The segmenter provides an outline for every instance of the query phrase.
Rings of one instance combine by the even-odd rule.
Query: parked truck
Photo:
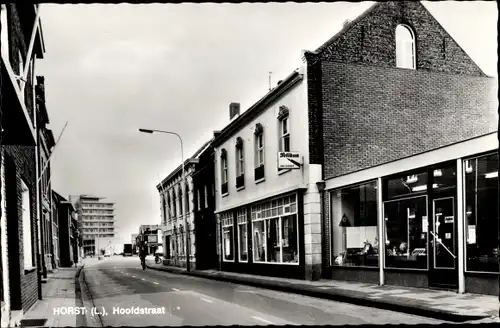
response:
[[[123,256],[131,256],[133,255],[132,244],[124,244],[124,247]]]

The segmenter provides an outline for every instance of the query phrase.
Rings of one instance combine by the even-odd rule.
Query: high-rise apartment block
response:
[[[78,224],[82,237],[84,254],[88,255],[93,254],[97,254],[97,249],[101,250],[101,255],[108,251],[112,254],[114,245],[113,240],[115,236],[115,219],[114,214],[115,204],[112,202],[106,202],[102,200],[105,198],[86,195],[79,195],[77,196],[69,196],[70,200],[74,205],[78,215]]]

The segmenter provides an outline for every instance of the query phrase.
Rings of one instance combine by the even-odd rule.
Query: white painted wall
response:
[[[274,102],[260,115],[246,126],[235,133],[221,145],[216,148],[216,210],[219,211],[244,204],[261,198],[265,196],[272,196],[291,189],[307,184],[309,174],[308,169],[309,160],[308,151],[308,135],[307,92],[304,91],[306,84],[303,79],[297,83],[283,95]],[[279,107],[285,105],[289,110],[289,123],[291,150],[300,152],[303,157],[303,168],[289,171],[283,174],[278,174],[277,161],[277,154],[279,150],[279,120],[277,119]],[[257,123],[263,124],[264,131],[265,153],[265,181],[256,184],[254,179],[255,159],[254,131]],[[245,172],[245,188],[237,192],[236,185],[236,141],[237,137],[242,137],[244,144]],[[228,161],[228,196],[221,197],[221,164],[220,159],[221,149],[226,149]]]

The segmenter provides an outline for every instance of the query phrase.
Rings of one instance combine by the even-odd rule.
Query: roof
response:
[[[376,2],[363,12],[359,15],[353,20],[344,25],[343,28],[327,41],[313,52],[313,53],[318,54],[320,53],[336,41],[341,36],[346,32],[349,30],[365,17],[373,11],[376,7],[380,6],[383,2]]]
[[[203,144],[203,146],[198,149],[191,157],[187,158],[184,162],[184,163],[185,168],[188,164],[193,163],[197,163],[201,154],[207,149],[209,148],[214,139],[215,138],[213,138]],[[156,187],[159,190],[170,180],[177,174],[182,170],[182,164],[180,164],[177,168],[173,170],[170,174],[159,183]]]
[[[279,84],[268,92],[248,109],[227,125],[221,130],[219,135],[213,140],[213,146],[216,147],[226,140],[238,129],[246,124],[251,119],[259,114],[263,110],[273,101],[280,96],[295,84],[295,83],[303,79],[303,74],[297,69],[290,74]]]
[[[53,195],[57,200],[59,202],[63,202],[68,200],[66,199],[61,195],[55,191],[53,189],[52,191]]]

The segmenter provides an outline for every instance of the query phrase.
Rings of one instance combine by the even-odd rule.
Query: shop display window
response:
[[[296,196],[292,195],[276,200],[252,206],[252,225],[253,249],[254,262],[279,263],[298,263],[298,222]]]
[[[464,214],[466,249],[466,271],[487,272],[493,272],[498,273],[499,269],[498,262],[498,172],[498,154],[493,154],[467,160],[463,162],[465,195],[464,208],[465,212]]]
[[[377,267],[379,262],[379,243],[377,223],[377,190],[376,181],[366,183],[333,191],[331,195],[332,227],[332,236],[333,266],[364,266]]]
[[[388,201],[384,203],[385,241],[386,252],[385,263],[385,267],[419,269],[428,269],[428,249],[427,245],[428,229],[427,196],[419,196],[415,197]]]
[[[222,215],[222,227],[223,257],[224,261],[234,261],[234,220],[231,212],[227,212]]]
[[[244,208],[238,211],[237,216],[238,229],[239,259],[240,262],[248,262],[248,251],[247,226],[247,222],[246,209]]]

